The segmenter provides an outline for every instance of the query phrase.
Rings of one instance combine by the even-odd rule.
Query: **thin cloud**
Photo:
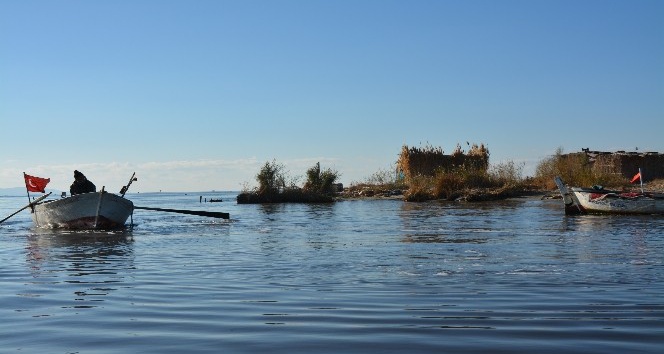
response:
[[[96,184],[98,191],[103,185],[109,192],[116,192],[127,183],[130,176],[135,172],[139,181],[132,184],[131,192],[172,191],[239,190],[244,186],[255,182],[255,175],[266,161],[262,161],[255,157],[227,160],[219,159],[179,160],[169,161],[154,161],[134,163],[109,162],[105,163],[64,164],[25,166],[8,166],[0,171],[0,186],[13,187],[22,185],[22,172],[52,179],[49,188],[67,191],[73,179],[73,171],[78,170],[82,172]],[[284,160],[274,159],[279,163],[283,163],[289,173],[296,176],[305,174],[306,170],[318,162],[323,166],[332,168],[341,159],[326,157],[314,157]]]

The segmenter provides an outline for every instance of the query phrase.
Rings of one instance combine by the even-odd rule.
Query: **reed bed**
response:
[[[402,173],[408,188],[404,195],[406,201],[422,201],[436,199],[444,199],[449,200],[462,199],[471,200],[500,198],[508,194],[511,195],[523,185],[522,170],[524,165],[518,165],[511,161],[495,165],[489,165],[489,151],[485,144],[467,144],[470,148],[466,153],[459,143],[451,155],[445,155],[442,148],[428,145],[421,148],[403,146],[396,166]]]
[[[534,183],[544,189],[555,189],[555,184],[553,181],[555,176],[560,176],[566,184],[577,186],[585,186],[600,185],[614,187],[624,187],[629,186],[629,181],[622,174],[611,173],[604,170],[594,169],[587,155],[583,154],[563,154],[562,148],[558,148],[554,155],[540,161],[537,166],[534,179]]]

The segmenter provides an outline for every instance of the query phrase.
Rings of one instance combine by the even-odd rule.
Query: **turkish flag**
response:
[[[45,189],[46,185],[50,182],[50,178],[42,178],[29,175],[24,173],[24,177],[27,190],[30,192],[38,192],[45,193]]]

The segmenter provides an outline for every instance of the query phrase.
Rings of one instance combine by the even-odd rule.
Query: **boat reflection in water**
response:
[[[57,288],[61,291],[70,292],[74,295],[72,303],[61,306],[63,308],[90,308],[98,306],[98,302],[103,301],[107,295],[121,287],[128,287],[124,280],[127,275],[134,267],[133,239],[131,232],[125,231],[108,232],[88,231],[69,231],[36,229],[37,233],[28,236],[28,240],[26,248],[26,262],[31,273],[33,280],[31,284],[27,284],[29,289],[45,291],[46,285],[50,288]]]

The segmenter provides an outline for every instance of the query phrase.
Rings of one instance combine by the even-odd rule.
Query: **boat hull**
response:
[[[67,198],[42,202],[33,207],[32,218],[35,225],[42,228],[94,229],[111,229],[123,227],[126,221],[133,212],[133,203],[129,200],[114,194],[103,192],[95,192],[75,195]]]
[[[664,193],[644,192],[638,193],[613,191],[601,189],[579,188],[576,187],[568,188],[564,183],[560,177],[555,177],[554,180],[560,191],[565,207],[565,213],[569,215],[587,213],[639,214],[664,214]]]
[[[582,210],[589,213],[607,213],[630,214],[664,214],[664,198],[660,198],[650,195],[639,194],[635,195],[628,193],[598,193],[592,192],[579,188],[572,188],[572,191]]]

